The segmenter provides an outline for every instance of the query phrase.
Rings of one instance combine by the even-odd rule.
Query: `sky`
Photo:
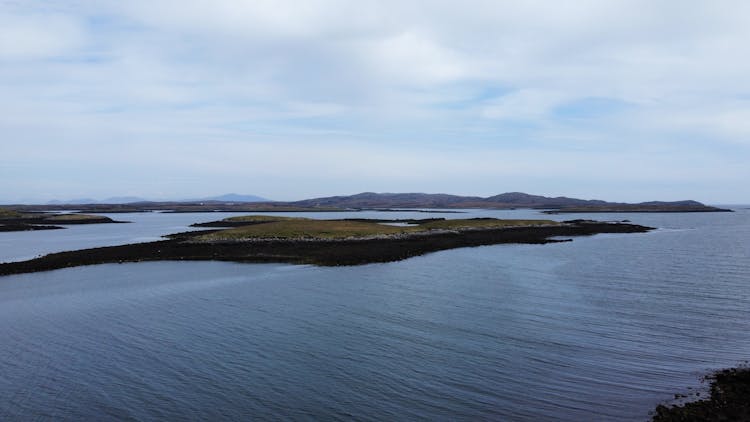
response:
[[[0,203],[37,203],[55,199],[137,196],[152,199],[194,198],[232,192],[289,200],[364,192],[420,192],[488,196],[509,191],[621,201],[693,199],[712,204],[750,202],[750,1],[633,0],[527,1],[324,1],[242,0],[0,1]]]

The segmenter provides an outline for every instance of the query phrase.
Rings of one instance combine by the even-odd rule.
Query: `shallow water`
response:
[[[704,372],[750,360],[750,210],[733,213],[687,214],[563,215],[554,218],[628,219],[660,229],[646,234],[596,235],[564,243],[541,245],[500,245],[444,251],[393,263],[338,268],[205,262],[165,262],[93,266],[0,278],[0,419],[199,419],[296,418],[386,420],[398,419],[603,420],[644,420],[656,404],[698,386]],[[185,214],[170,214],[178,227]],[[516,211],[519,219],[535,212]],[[203,222],[218,217],[202,214]]]

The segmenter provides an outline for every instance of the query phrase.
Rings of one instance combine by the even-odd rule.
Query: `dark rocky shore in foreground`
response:
[[[508,243],[536,244],[565,241],[551,238],[558,237],[591,235],[601,233],[634,233],[647,232],[653,228],[632,224],[583,221],[575,221],[559,226],[520,227],[449,232],[369,239],[318,240],[268,240],[205,242],[191,242],[190,237],[208,232],[190,232],[174,236],[169,240],[80,250],[56,253],[26,261],[0,264],[0,275],[27,273],[96,264],[170,260],[215,260],[220,261],[310,264],[325,266],[350,265],[395,261],[446,249]]]
[[[710,396],[708,399],[672,406],[659,405],[654,411],[653,422],[724,421],[750,421],[750,368],[742,367],[723,370],[719,371],[707,378],[711,380]]]

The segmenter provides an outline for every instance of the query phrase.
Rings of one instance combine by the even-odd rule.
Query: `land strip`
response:
[[[580,220],[556,224],[536,223],[519,226],[517,221],[486,219],[439,222],[444,227],[397,227],[365,222],[365,226],[346,224],[331,226],[344,220],[307,220],[307,227],[294,220],[258,224],[222,230],[191,232],[173,235],[169,240],[55,253],[26,261],[0,264],[0,275],[26,273],[95,264],[171,260],[208,260],[246,262],[274,262],[328,266],[349,265],[396,261],[432,252],[449,249],[507,243],[537,244],[564,241],[560,237],[592,235],[599,233],[636,233],[648,231],[652,228],[631,224],[584,221]],[[376,232],[370,225],[378,226]]]
[[[72,213],[60,214],[30,212],[28,213],[23,213],[11,210],[0,209],[0,232],[63,229],[65,225],[94,224],[121,223],[126,222],[112,220],[111,218],[103,216]]]
[[[7,206],[17,211],[57,211],[74,209],[85,213],[166,212],[182,213],[203,212],[332,212],[366,210],[409,212],[461,212],[460,209],[516,209],[520,208],[546,210],[558,210],[562,212],[704,212],[731,211],[705,205],[694,200],[672,201],[654,201],[635,203],[612,202],[564,197],[548,197],[517,192],[510,192],[487,197],[416,193],[384,193],[364,192],[353,195],[327,197],[288,202],[267,201],[263,202],[250,202],[217,200],[183,201],[142,201],[126,203],[113,203],[55,204],[33,205],[16,204]]]

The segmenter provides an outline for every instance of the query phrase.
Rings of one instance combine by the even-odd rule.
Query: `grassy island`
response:
[[[375,223],[368,223],[356,221],[334,220],[289,219],[285,220],[266,222],[217,231],[212,233],[196,236],[192,241],[237,241],[259,239],[268,239],[323,240],[357,238],[401,234],[414,231],[412,227],[398,227]]]
[[[334,240],[400,237],[441,232],[507,228],[512,227],[528,227],[553,226],[561,224],[551,220],[505,220],[486,218],[448,220],[444,219],[409,220],[322,220],[303,218],[252,215],[248,216],[233,217],[217,222],[207,223],[208,226],[220,227],[235,226],[232,228],[195,236],[190,240],[197,242],[244,241],[263,239],[309,240]],[[405,225],[394,225],[401,223]]]
[[[231,241],[243,241],[261,239],[315,240],[382,238],[399,236],[422,235],[440,231],[457,231],[491,229],[514,227],[528,227],[553,226],[562,224],[551,220],[500,220],[493,218],[477,218],[457,220],[436,219],[414,220],[369,220],[359,219],[337,220],[317,220],[308,218],[280,217],[261,215],[251,215],[247,216],[232,217],[219,221],[201,224],[198,226],[221,227],[235,227],[230,229],[221,230],[193,237],[191,241],[202,242]]]
[[[350,265],[395,261],[441,250],[507,243],[537,243],[564,242],[559,237],[590,235],[600,233],[636,233],[648,231],[652,228],[631,224],[575,220],[571,221],[474,219],[454,220],[435,219],[415,220],[318,220],[299,218],[264,216],[246,216],[209,223],[214,227],[224,227],[219,229],[180,233],[168,236],[168,240],[56,253],[26,261],[0,264],[0,275],[24,273],[95,264],[167,260],[217,260],[241,262],[270,262],[321,265],[325,266]]]
[[[115,222],[108,217],[96,215],[82,214],[72,213],[70,214],[62,214],[47,216],[43,218],[43,221],[48,222],[53,222],[63,224],[75,224],[98,223],[104,223]]]

